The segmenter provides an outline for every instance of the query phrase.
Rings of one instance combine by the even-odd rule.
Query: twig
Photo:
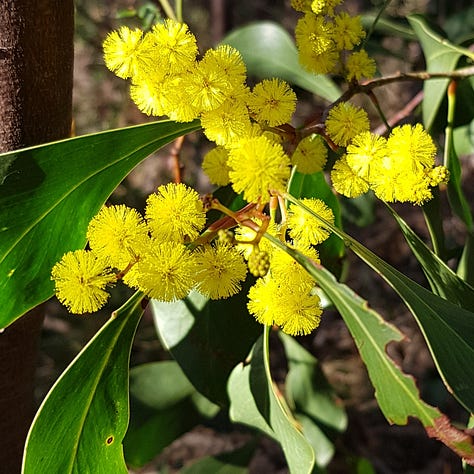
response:
[[[180,154],[183,144],[184,140],[184,136],[179,136],[173,143],[172,147],[170,151],[170,156],[172,160],[173,171],[174,183],[178,184],[182,182],[182,167],[180,163]]]

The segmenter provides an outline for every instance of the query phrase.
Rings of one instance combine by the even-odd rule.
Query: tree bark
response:
[[[73,36],[74,30],[74,11],[73,0],[0,0],[0,153],[64,138],[70,135],[72,115]],[[34,376],[39,338],[44,312],[40,307],[31,311],[0,333],[0,474],[15,474],[20,472],[24,442],[34,414]]]

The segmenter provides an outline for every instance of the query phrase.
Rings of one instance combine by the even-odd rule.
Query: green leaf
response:
[[[242,423],[256,428],[277,440],[281,445],[291,472],[300,474],[311,473],[314,465],[314,454],[311,446],[296,427],[296,422],[285,406],[281,394],[277,394],[271,378],[269,364],[268,338],[269,328],[266,326],[264,335],[258,339],[252,350],[249,362],[241,363],[235,367],[229,379],[228,388],[229,397],[231,402],[229,414],[232,421]]]
[[[340,400],[338,400],[331,386],[326,379],[316,359],[292,337],[280,331],[279,335],[285,349],[289,369],[286,381],[286,393],[290,402],[290,406],[294,406],[296,410],[307,415],[326,426],[340,432],[344,431],[347,427],[347,416]]]
[[[28,434],[23,461],[23,474],[79,473],[92,472],[96,474],[127,473],[123,455],[122,442],[128,425],[128,369],[130,352],[136,328],[143,311],[141,306],[142,294],[136,293],[129,301],[113,314],[109,320],[84,348],[57,381],[46,397],[38,411]]]
[[[249,73],[260,78],[269,78],[278,77],[313,93],[331,102],[337,100],[341,94],[340,90],[332,80],[325,76],[311,73],[303,69],[298,60],[298,52],[291,36],[278,24],[266,21],[252,24],[238,29],[232,32],[223,39],[221,43],[230,45],[240,51]]]
[[[474,461],[474,448],[472,438],[466,434],[450,425],[450,421],[435,408],[421,400],[413,378],[403,373],[400,369],[386,353],[386,347],[389,342],[402,340],[403,336],[395,327],[385,321],[374,311],[368,308],[368,304],[344,284],[338,283],[329,271],[293,249],[288,248],[277,239],[269,235],[270,240],[293,256],[313,277],[332,301],[342,316],[355,341],[375,389],[375,396],[384,415],[390,422],[402,425],[406,424],[412,415],[420,420],[430,436],[440,440],[464,458]],[[465,373],[466,387],[471,374]],[[451,352],[455,352],[452,345]]]
[[[453,136],[454,146],[456,153],[460,156],[472,154],[474,153],[474,119],[469,124],[458,127],[453,130]]]
[[[152,301],[152,309],[156,327],[163,344],[171,353],[195,388],[207,398],[221,406],[226,406],[228,402],[226,391],[227,379],[235,365],[244,360],[261,331],[261,326],[245,311],[247,298],[245,289],[233,297],[222,300],[209,300],[196,292],[192,292],[186,299],[171,303]],[[236,334],[239,337],[229,337]]]
[[[396,291],[410,309],[418,324],[425,338],[436,365],[445,383],[450,391],[470,412],[474,412],[474,394],[468,381],[474,379],[474,347],[471,343],[474,339],[474,313],[466,310],[434,294],[416,283],[378,257],[357,241],[313,212],[307,206],[288,195],[284,195],[291,201],[296,203],[306,211],[315,217],[325,226],[341,238],[357,255],[386,280],[389,285]],[[300,262],[306,267],[306,263]]]
[[[256,444],[254,440],[240,448],[233,451],[224,453],[214,456],[208,456],[185,468],[180,471],[180,474],[245,474],[249,473],[248,466],[255,452]]]
[[[463,55],[473,58],[474,54],[468,50],[458,46],[454,45],[434,31],[423,16],[418,14],[408,16],[409,22],[421,44],[429,72],[449,72],[455,69],[459,59]],[[440,105],[444,98],[449,79],[434,79],[425,81],[424,85],[423,116],[423,123],[428,130],[431,129]]]
[[[367,32],[371,27],[375,20],[377,20],[374,31],[380,33],[397,37],[410,41],[416,40],[416,36],[411,28],[404,23],[387,18],[381,17],[377,19],[377,18],[378,14],[372,13],[361,14],[361,21],[364,28]]]
[[[194,405],[191,396],[195,393],[195,389],[185,376],[176,362],[172,361],[163,361],[161,362],[145,364],[134,368],[130,371],[130,403],[131,417],[130,424],[124,439],[124,453],[127,464],[135,468],[140,467],[150,461],[172,442],[199,422],[201,418]]]
[[[449,268],[417,235],[408,225],[391,207],[387,205],[388,210],[389,210],[398,223],[403,234],[414,255],[420,263],[421,267],[427,278],[433,291],[440,296],[449,301],[460,306],[469,311],[474,309],[474,289]]]
[[[82,248],[86,242],[86,232],[89,221],[98,211],[107,198],[130,171],[149,154],[176,138],[199,128],[197,123],[180,124],[164,121],[75,138],[0,155],[0,168],[3,172],[0,188],[0,305],[2,309],[0,316],[0,328],[8,325],[28,310],[50,297],[53,293],[53,283],[50,279],[51,268],[66,251]]]

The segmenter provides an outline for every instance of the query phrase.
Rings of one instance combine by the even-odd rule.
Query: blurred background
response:
[[[335,311],[326,310],[319,330],[299,340],[320,362],[325,374],[343,401],[349,416],[349,429],[336,440],[336,454],[328,469],[329,473],[349,473],[354,472],[447,474],[462,472],[460,460],[440,443],[428,438],[421,426],[414,422],[405,427],[390,426],[379,410],[364,366],[343,321]],[[143,123],[153,119],[142,114],[129,99],[127,82],[118,78],[104,67],[101,44],[107,33],[121,25],[146,27],[161,17],[158,1],[108,0],[76,0],[76,21],[74,95],[74,134],[79,135]],[[415,321],[396,295],[368,268],[348,253],[348,274],[346,283],[369,302],[371,306],[406,334],[407,339],[388,348],[390,354],[406,372],[415,375],[425,401],[437,406],[455,421],[466,422],[457,403],[444,389]],[[398,26],[398,33],[390,34],[387,30],[374,33],[368,48],[376,59],[380,75],[424,68],[423,56],[417,42],[402,32],[407,25],[405,17],[411,13],[425,13],[459,42],[474,36],[474,8],[471,0],[394,0],[388,3],[384,17]],[[124,289],[114,293],[106,309],[95,315],[83,317],[72,316],[53,298],[47,305],[37,380],[36,398],[39,404],[58,376],[110,315],[129,296]],[[183,1],[184,19],[197,37],[201,52],[218,43],[232,29],[259,20],[276,21],[291,33],[300,15],[290,8],[290,0],[209,0]],[[345,230],[391,264],[421,284],[426,284],[422,272],[406,245],[395,223],[376,202],[363,202],[357,213],[345,212]],[[233,426],[223,417],[197,427],[174,442],[139,473],[174,473],[201,457],[235,449],[250,439],[246,428]],[[142,210],[149,193],[172,179],[172,163],[170,149],[166,147],[148,158],[133,171],[110,198],[111,203],[123,203]],[[384,88],[378,96],[388,117],[395,117],[402,107],[408,106],[402,120],[412,121],[419,117],[420,84],[403,83]],[[213,190],[207,179],[200,171],[200,164],[210,145],[199,133],[186,138],[181,154],[185,181],[203,193]],[[169,355],[160,347],[150,314],[146,313],[139,327],[132,353],[132,366],[146,362],[169,359]],[[278,445],[263,437],[250,466],[250,473],[287,473],[285,460]],[[300,102],[294,119],[296,125],[326,106],[328,102],[296,88]],[[428,238],[421,210],[410,206],[396,206],[397,210],[420,236]],[[369,23],[383,3],[358,0],[346,0],[344,7],[352,13],[364,13]],[[272,346],[273,377],[283,383],[287,368],[281,348],[276,339]],[[463,241],[462,225],[454,217],[446,216],[451,239]],[[474,173],[472,156],[463,156],[464,181],[472,180]],[[361,471],[356,460],[366,458],[374,470]],[[373,117],[373,126],[378,127],[377,117]]]

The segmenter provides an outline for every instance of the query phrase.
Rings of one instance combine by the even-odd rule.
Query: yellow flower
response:
[[[227,163],[229,155],[227,150],[221,145],[210,150],[204,157],[202,165],[203,170],[209,178],[210,182],[219,186],[225,186],[230,183],[229,173],[230,169]]]
[[[309,289],[314,286],[314,281],[310,274],[293,258],[286,252],[276,248],[272,254],[270,270],[273,278],[282,285],[291,282],[291,286],[304,286]],[[318,251],[312,247],[307,246],[297,247],[297,249],[304,255],[312,259],[316,263],[320,263]]]
[[[143,78],[134,80],[130,89],[130,94],[131,98],[141,112],[145,113],[146,115],[159,116],[165,115],[165,110],[163,107],[163,92],[164,82],[158,81],[154,78],[147,78]]]
[[[243,103],[233,101],[228,99],[218,108],[202,113],[201,118],[201,124],[208,139],[215,142],[218,145],[223,145],[227,146],[240,139],[250,132],[251,127],[251,123],[247,108]]]
[[[148,231],[147,227],[141,215],[135,209],[129,208],[124,205],[103,207],[97,215],[93,218],[89,224],[87,234],[90,248],[100,257],[109,259],[110,265],[122,270],[129,264],[138,258],[139,255],[143,253],[149,242]]]
[[[110,32],[103,43],[104,59],[107,68],[114,72],[119,77],[125,79],[136,75],[149,69],[153,63],[155,55],[153,43],[147,35],[143,36],[143,32],[138,29],[133,30],[123,25],[119,30]]]
[[[342,0],[313,0],[311,3],[311,9],[313,13],[320,15],[327,14],[325,15],[334,16],[334,8],[340,4]]]
[[[319,16],[309,12],[299,19],[295,28],[295,37],[298,48],[301,51],[312,51],[318,54],[326,52],[334,49],[334,43],[331,31],[331,24],[326,21],[324,17]]]
[[[84,250],[78,250],[66,253],[59,262],[54,265],[51,274],[51,279],[55,281],[55,289],[58,300],[68,308],[70,312],[78,314],[89,313],[94,312],[101,308],[107,301],[110,295],[105,290],[106,286],[116,282],[115,274],[111,273],[106,260],[97,256],[92,252]]]
[[[362,109],[353,105],[348,102],[342,102],[331,108],[326,121],[326,129],[329,136],[338,146],[345,146],[357,135],[365,131],[369,130],[369,121],[367,113]]]
[[[362,78],[371,78],[374,76],[376,69],[375,61],[369,57],[366,51],[362,49],[361,51],[353,52],[347,57],[345,65],[346,72],[345,76],[348,81],[355,80],[359,81]]]
[[[235,248],[223,243],[218,242],[214,245],[207,245],[201,250],[196,252],[196,259],[197,271],[196,276],[199,292],[213,300],[223,298],[227,298],[237,293],[241,290],[241,282],[245,279],[247,271],[247,267],[241,254]]]
[[[226,75],[228,80],[234,88],[242,87],[246,79],[246,66],[239,51],[229,45],[219,45],[217,48],[207,50],[204,56],[205,60],[214,65],[214,69],[222,71]]]
[[[221,69],[213,56],[207,55],[196,66],[192,73],[187,76],[184,84],[186,88],[186,92],[193,107],[200,112],[209,111],[217,108],[225,102],[233,91],[234,85],[230,80],[226,72]]]
[[[206,218],[202,203],[197,192],[183,184],[177,184],[172,183],[160,186],[155,194],[151,194],[147,200],[146,213],[145,215],[153,237],[160,241],[187,242],[193,241],[197,237],[204,226]]]
[[[188,79],[192,73],[182,75],[180,76],[175,75],[167,79],[163,84],[161,96],[161,102],[165,115],[168,115],[171,120],[179,122],[189,122],[197,118],[200,112],[192,103],[191,97],[189,95],[186,86],[188,83]]]
[[[286,82],[278,79],[267,79],[255,85],[252,94],[249,98],[248,104],[251,111],[255,114],[255,118],[257,122],[264,122],[271,126],[277,126],[290,121],[296,106],[296,95]]]
[[[269,326],[273,325],[275,312],[279,311],[279,286],[274,279],[270,278],[268,274],[266,277],[258,278],[255,284],[250,289],[248,295],[249,301],[247,305],[248,310],[255,318],[260,323]]]
[[[302,66],[309,71],[313,72],[316,74],[327,74],[333,72],[335,72],[338,65],[339,55],[335,48],[320,52],[307,48],[300,48],[299,53],[299,61]]]
[[[300,286],[294,285],[290,282],[287,284],[281,284],[268,275],[266,277],[258,279],[255,285],[250,288],[248,296],[249,300],[247,306],[249,311],[256,319],[260,324],[271,325],[276,324],[280,326],[284,332],[293,335],[307,335],[319,325],[322,311],[319,296],[311,294],[309,286]]]
[[[228,164],[230,168],[229,176],[234,190],[238,193],[243,193],[244,199],[248,202],[255,202],[259,201],[263,203],[268,202],[271,191],[284,191],[288,179],[290,175],[290,161],[280,144],[273,143],[264,136],[254,138],[244,139],[239,142],[238,146],[230,150]]]
[[[171,74],[178,74],[188,71],[195,61],[198,50],[196,38],[189,30],[187,25],[171,19],[166,19],[163,23],[154,25],[151,33],[156,44],[156,48],[159,55],[159,62],[156,66],[161,68]]]
[[[362,27],[360,16],[350,16],[347,12],[342,12],[334,17],[334,25],[332,29],[332,35],[338,49],[341,50],[345,49],[348,50],[352,50],[354,46],[359,44],[366,34]]]
[[[428,171],[427,174],[429,181],[429,185],[433,187],[442,184],[447,184],[449,180],[450,174],[449,170],[444,166],[437,166]]]
[[[184,298],[195,285],[196,266],[194,256],[183,244],[175,242],[161,242],[153,241],[147,252],[137,264],[136,283],[138,288],[148,296],[159,300],[168,302]]]
[[[327,160],[328,149],[319,135],[313,134],[301,140],[291,157],[291,161],[299,173],[310,174],[322,171]]]
[[[393,129],[391,134],[387,141],[387,155],[394,158],[393,164],[401,169],[412,169],[414,171],[433,167],[435,163],[436,148],[430,135],[426,132],[421,124],[417,124],[414,126],[406,124]]]
[[[275,323],[281,327],[282,331],[293,336],[309,334],[320,325],[322,311],[320,299],[316,294],[311,294],[307,287],[290,285],[286,286],[281,285],[278,299],[280,305],[280,309],[275,315]]]
[[[369,189],[369,185],[367,181],[359,177],[348,164],[345,155],[338,160],[337,160],[331,172],[331,180],[335,191],[347,197],[354,198],[366,193]]]
[[[304,210],[299,205],[291,204],[288,211],[288,224],[290,237],[296,241],[299,245],[315,245],[321,243],[329,237],[330,231],[323,226],[318,219]],[[334,215],[332,210],[320,199],[305,199],[300,201],[315,213],[330,223],[334,223]]]
[[[367,181],[370,181],[371,169],[383,161],[386,154],[387,148],[386,149],[387,142],[385,138],[367,131],[368,132],[363,132],[356,136],[347,147],[347,153],[346,158],[348,166],[350,167],[357,176]]]

